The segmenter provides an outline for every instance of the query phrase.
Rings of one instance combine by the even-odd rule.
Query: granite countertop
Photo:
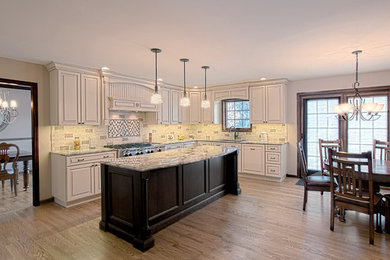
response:
[[[214,142],[227,143],[246,144],[255,144],[274,145],[281,145],[289,143],[287,142],[263,142],[255,140],[233,140],[227,139],[207,140],[202,140],[193,139],[189,140],[186,140],[170,141],[160,143],[163,145],[175,144],[179,144],[193,142],[198,142],[196,141],[203,142]]]
[[[191,163],[225,155],[236,151],[238,149],[233,147],[229,147],[225,148],[216,146],[195,146],[197,147],[170,150],[161,152],[137,156],[129,157],[125,157],[105,160],[103,163],[107,165],[124,168],[132,170],[141,172],[150,170],[170,167],[180,165]]]
[[[113,151],[117,151],[116,149],[108,148],[97,148],[93,149],[89,149],[71,150],[67,150],[53,151],[50,153],[66,156],[80,155],[97,153]]]

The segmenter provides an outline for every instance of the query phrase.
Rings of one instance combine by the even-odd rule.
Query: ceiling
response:
[[[0,56],[46,64],[51,61],[95,68],[106,66],[117,72],[150,79],[154,78],[154,55],[149,49],[153,47],[161,48],[163,52],[159,56],[159,76],[166,82],[174,84],[183,84],[183,65],[178,59],[185,57],[191,59],[187,66],[187,84],[191,86],[204,83],[202,65],[209,65],[208,84],[265,78],[287,78],[291,80],[348,73],[354,73],[355,59],[351,52],[357,49],[363,49],[363,54],[359,57],[360,72],[390,69],[390,1],[386,0],[369,1],[365,0],[266,0],[195,0],[103,0],[2,0],[0,11]]]

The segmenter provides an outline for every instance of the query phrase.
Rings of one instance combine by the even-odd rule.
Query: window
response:
[[[223,102],[223,130],[228,130],[235,127],[237,131],[251,131],[251,126],[249,118],[250,113],[249,108],[249,101],[245,100],[228,100]]]
[[[334,140],[339,139],[339,121],[336,115],[337,115],[333,110],[333,106],[340,104],[338,98],[330,98],[328,99],[308,99],[306,103],[306,137],[307,151],[306,153],[307,157],[308,169],[313,170],[321,170],[319,152],[319,139],[330,140]]]
[[[348,152],[360,153],[363,152],[372,151],[373,139],[377,139],[381,141],[388,141],[387,134],[388,130],[387,115],[387,102],[388,104],[387,96],[370,96],[368,97],[363,97],[366,103],[370,103],[375,102],[379,103],[384,104],[384,108],[378,114],[382,116],[374,121],[365,121],[360,119],[360,116],[358,120],[354,119],[352,121],[348,121],[348,128],[347,132],[348,138]],[[351,97],[347,100],[351,101]],[[367,113],[362,113],[365,115]]]

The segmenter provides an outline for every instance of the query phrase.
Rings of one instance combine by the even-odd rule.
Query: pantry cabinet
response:
[[[282,83],[278,85],[261,86],[251,87],[250,90],[250,119],[251,123],[285,123],[285,87]]]
[[[104,152],[81,155],[68,155],[60,153],[51,153],[52,188],[52,192],[55,202],[65,207],[67,207],[98,198],[101,191],[101,170],[100,161],[116,157],[116,151],[110,151],[108,152]]]
[[[101,84],[100,77],[95,71],[78,71],[67,67],[59,69],[54,63],[47,66],[50,73],[50,116],[52,125],[101,125],[101,113],[102,109],[101,102]]]

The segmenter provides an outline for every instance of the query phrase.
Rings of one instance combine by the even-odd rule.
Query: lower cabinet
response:
[[[242,144],[242,173],[254,174],[255,175],[269,177],[268,179],[283,181],[286,176],[286,144],[274,145],[252,144]]]
[[[259,145],[243,144],[242,151],[242,160],[243,158],[242,170],[243,172],[248,173],[259,175],[265,175],[264,151],[264,145]]]
[[[101,169],[100,162],[105,159],[116,157],[116,151],[112,151],[108,152],[104,152],[92,154],[67,156],[59,154],[53,153],[51,155],[52,185],[52,191],[55,202],[65,207],[67,207],[98,198],[100,197],[101,189]]]

